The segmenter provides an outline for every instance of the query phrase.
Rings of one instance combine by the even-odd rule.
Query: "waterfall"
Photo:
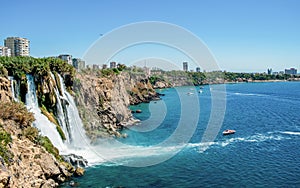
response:
[[[38,105],[38,102],[36,94],[36,89],[33,76],[31,75],[26,75],[27,79],[28,89],[28,91],[26,95],[26,106],[28,110],[29,111],[33,113],[36,120],[33,123],[34,126],[39,129],[39,130],[43,136],[47,136],[50,139],[54,146],[58,148],[60,152],[65,152],[67,148],[64,144],[57,130],[56,129],[56,125],[55,125],[49,121],[47,117],[42,114],[40,109]]]
[[[83,128],[83,125],[81,120],[74,100],[70,94],[66,89],[63,79],[59,74],[59,80],[55,80],[54,76],[51,72],[52,79],[57,82],[60,82],[62,92],[61,96],[57,87],[52,88],[54,89],[57,101],[56,105],[57,111],[56,115],[59,123],[62,128],[64,133],[66,137],[66,141],[64,142],[58,132],[55,124],[51,123],[47,117],[43,115],[38,105],[38,101],[36,93],[36,87],[33,75],[26,75],[28,88],[28,91],[26,95],[26,106],[28,110],[34,114],[35,120],[32,125],[37,128],[41,134],[41,135],[46,136],[50,139],[53,145],[59,150],[60,154],[64,155],[65,157],[77,155],[77,160],[79,161],[84,160],[78,156],[82,156],[89,161],[99,158],[95,152],[91,150],[90,140],[87,137]],[[15,96],[13,78],[10,78],[13,95]]]
[[[62,97],[61,95],[62,100],[66,100],[63,104],[67,112],[67,116],[65,117],[66,121],[66,125],[70,127],[66,130],[68,130],[68,134],[70,138],[70,146],[75,149],[82,149],[86,148],[89,144],[90,142],[86,135],[84,130],[82,121],[79,115],[77,107],[73,98],[69,92],[67,91],[62,77],[58,74],[62,92]]]
[[[15,88],[14,83],[15,82],[14,77],[10,76],[8,77],[11,83],[11,90],[14,101],[18,102],[19,101],[17,95],[18,97],[18,93],[19,92],[15,92]],[[16,90],[18,91],[18,89]]]
[[[57,103],[56,102],[57,114],[57,118],[59,123],[62,128],[66,138],[66,142],[69,144],[71,139],[69,134],[70,130],[69,131],[68,121],[66,117],[66,111],[63,107],[66,105],[62,105],[62,103],[60,95],[57,87],[54,87],[55,94]],[[51,71],[51,76],[54,82],[56,81],[56,80],[52,72]]]

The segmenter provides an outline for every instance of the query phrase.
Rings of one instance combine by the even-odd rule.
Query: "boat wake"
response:
[[[268,141],[273,140],[277,141],[284,140],[292,139],[291,135],[292,136],[300,136],[300,132],[284,131],[280,131],[276,132],[269,132],[265,134],[256,134],[251,136],[245,137],[237,137],[231,138],[224,140],[217,141],[213,142],[199,143],[192,143],[187,146],[192,147],[198,147],[199,151],[197,152],[202,153],[206,151],[211,147],[215,147],[219,146],[220,147],[224,147],[230,144],[236,143],[239,142],[251,142],[255,143],[264,142]],[[289,135],[291,136],[287,136],[288,135]]]

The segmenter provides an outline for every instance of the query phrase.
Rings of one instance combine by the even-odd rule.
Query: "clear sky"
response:
[[[300,0],[294,0],[177,0],[58,0],[25,0],[1,1],[1,22],[0,33],[1,45],[7,36],[18,36],[28,38],[31,42],[31,55],[35,57],[54,56],[67,52],[75,57],[82,57],[91,44],[104,34],[108,33],[112,30],[126,24],[144,21],[162,21],[178,25],[187,29],[199,37],[209,48],[214,55],[220,67],[225,70],[232,71],[260,72],[270,68],[276,71],[291,67],[300,68]]]

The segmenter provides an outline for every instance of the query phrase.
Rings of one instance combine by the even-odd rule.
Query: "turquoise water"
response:
[[[232,84],[226,85],[226,112],[222,127],[214,141],[205,144],[200,142],[209,120],[212,102],[209,86],[205,86],[202,93],[198,93],[190,88],[186,87],[166,89],[158,91],[165,94],[160,101],[130,107],[134,109],[142,109],[142,113],[133,115],[142,121],[138,128],[125,130],[129,138],[117,140],[129,146],[136,157],[122,157],[117,160],[92,166],[86,169],[86,176],[73,179],[81,187],[300,187],[300,86],[300,82],[286,82],[282,83],[264,83]],[[181,145],[174,140],[174,145],[158,145],[175,133],[183,111],[189,111],[188,107],[197,104],[200,110],[191,109],[195,112],[186,114],[187,118],[183,123],[187,131],[195,122],[191,120],[197,116],[197,127],[187,144],[181,144],[186,147],[176,150],[176,145]],[[139,161],[141,165],[148,160],[156,160],[171,153],[175,154],[174,150],[179,151],[176,155],[165,161],[152,166],[142,167],[128,167],[131,161]],[[226,136],[221,134],[224,129],[235,129],[237,134]],[[143,126],[153,129],[152,131],[141,132]],[[150,147],[157,146],[150,151],[141,149]],[[195,99],[199,99],[199,105],[195,100],[192,105],[190,99]],[[62,187],[69,187],[68,182]],[[188,96],[186,92],[194,93]],[[181,90],[186,94],[180,95]],[[182,104],[185,101],[188,105]],[[158,126],[150,127],[157,124]]]

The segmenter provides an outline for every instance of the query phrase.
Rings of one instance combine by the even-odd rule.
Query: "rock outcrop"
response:
[[[163,81],[160,81],[156,82],[153,86],[154,89],[160,89],[169,88],[173,86],[168,82],[164,81]]]
[[[10,81],[4,77],[0,77],[0,101],[10,101],[12,100],[12,96],[11,91]]]
[[[143,102],[148,102],[154,99],[159,99],[158,95],[152,87],[151,83],[149,81],[145,76],[128,72],[122,72],[118,74],[103,75],[100,71],[86,71],[88,72],[77,73],[73,88],[75,93],[75,99],[86,130],[89,137],[94,140],[100,137],[108,137],[112,135],[119,137],[127,137],[124,135],[120,134],[119,130],[126,126],[137,122],[133,118],[131,112],[128,108],[130,104],[137,104]]]

